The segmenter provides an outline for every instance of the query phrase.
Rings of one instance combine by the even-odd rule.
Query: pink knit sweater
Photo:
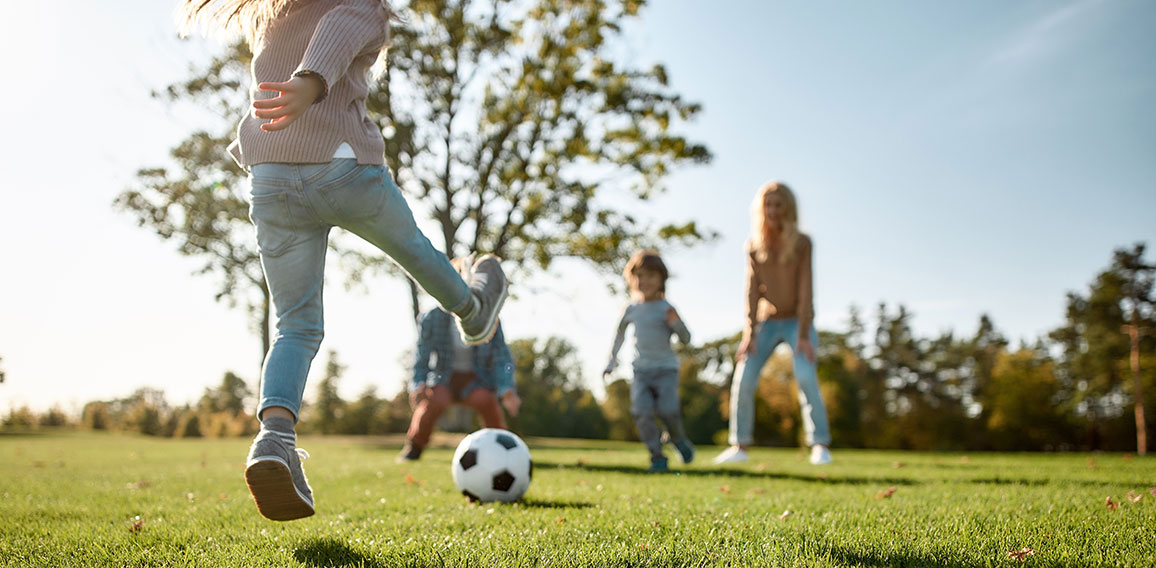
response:
[[[301,0],[292,4],[286,13],[270,23],[253,48],[251,101],[278,96],[277,92],[257,90],[256,85],[262,82],[288,81],[297,70],[318,72],[328,84],[328,95],[320,102],[313,105],[286,129],[273,132],[259,130],[263,121],[248,112],[239,125],[237,138],[228,150],[240,165],[247,166],[263,163],[325,163],[331,161],[338,146],[344,141],[351,146],[359,164],[384,165],[384,143],[377,125],[366,116],[365,99],[369,90],[369,69],[376,60],[381,48],[389,39],[388,17],[379,0]]]

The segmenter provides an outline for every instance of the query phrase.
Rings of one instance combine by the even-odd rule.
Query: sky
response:
[[[973,334],[982,313],[1012,340],[1032,340],[1062,323],[1067,292],[1080,291],[1109,263],[1113,249],[1141,242],[1156,246],[1156,33],[1156,3],[1131,0],[922,2],[914,0],[789,2],[660,0],[649,3],[615,50],[642,68],[662,62],[676,91],[705,108],[698,118],[678,128],[715,154],[710,165],[679,168],[666,181],[667,192],[638,207],[637,215],[657,223],[694,219],[721,236],[708,246],[668,251],[668,295],[698,342],[733,334],[743,325],[743,243],[749,233],[749,205],[756,189],[770,178],[788,181],[799,198],[802,229],[814,239],[816,326],[843,330],[853,304],[870,319],[878,302],[909,307],[917,334]],[[230,369],[255,385],[261,347],[243,312],[214,301],[216,280],[193,274],[199,266],[110,205],[141,167],[166,166],[169,149],[198,127],[215,127],[209,116],[152,99],[148,93],[187,76],[189,67],[219,49],[209,41],[176,39],[169,2],[126,0],[110,3],[63,1],[0,3],[0,49],[9,54],[1,91],[3,186],[0,192],[0,366],[8,377],[0,387],[0,413],[21,406],[77,412],[86,401],[124,397],[142,385],[162,389],[172,405],[194,401]],[[350,399],[370,386],[389,396],[403,387],[415,336],[405,284],[381,276],[359,290],[345,290],[335,269],[326,292],[326,338],[310,381],[314,387],[331,348],[347,367],[340,393]],[[562,336],[576,345],[588,387],[601,394],[600,370],[605,366],[618,316],[627,299],[612,295],[595,274],[578,262],[562,261],[550,273],[516,286],[502,316],[507,338]]]

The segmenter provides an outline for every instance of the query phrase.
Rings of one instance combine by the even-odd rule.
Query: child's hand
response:
[[[512,390],[505,392],[501,399],[501,402],[507,413],[512,417],[516,417],[519,411],[521,402],[520,397]]]
[[[668,307],[666,314],[665,320],[668,325],[674,325],[680,319],[676,311],[673,307]]]
[[[321,93],[324,87],[319,78],[298,76],[293,78],[286,82],[276,83],[272,82],[260,83],[257,87],[262,90],[277,91],[281,95],[268,99],[257,100],[253,102],[254,116],[261,119],[270,119],[271,121],[260,126],[263,131],[271,132],[285,129],[304,113],[313,103]]]

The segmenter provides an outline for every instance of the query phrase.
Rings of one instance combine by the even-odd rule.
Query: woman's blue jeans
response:
[[[753,441],[755,399],[759,378],[763,367],[779,343],[786,341],[792,350],[794,358],[794,369],[807,445],[830,445],[830,435],[827,414],[820,392],[817,377],[817,366],[797,351],[798,322],[796,317],[778,320],[766,320],[755,326],[755,351],[737,365],[731,390],[729,442],[733,445],[750,445]],[[813,326],[810,331],[810,343],[818,350],[818,336]]]
[[[276,319],[276,332],[264,364],[260,409],[280,405],[298,416],[309,369],[323,338],[322,293],[329,230],[335,226],[347,229],[382,250],[450,313],[466,307],[471,291],[443,252],[437,250],[417,227],[411,210],[385,166],[359,165],[352,159],[336,159],[327,164],[257,164],[250,169],[251,195],[250,218],[256,226],[259,252]]]

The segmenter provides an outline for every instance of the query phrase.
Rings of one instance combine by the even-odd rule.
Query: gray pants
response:
[[[656,415],[666,427],[671,442],[681,442],[686,436],[683,426],[678,393],[678,371],[674,369],[635,369],[631,389],[631,413],[635,420],[640,438],[650,452],[652,461],[663,458],[661,433],[655,419]]]

